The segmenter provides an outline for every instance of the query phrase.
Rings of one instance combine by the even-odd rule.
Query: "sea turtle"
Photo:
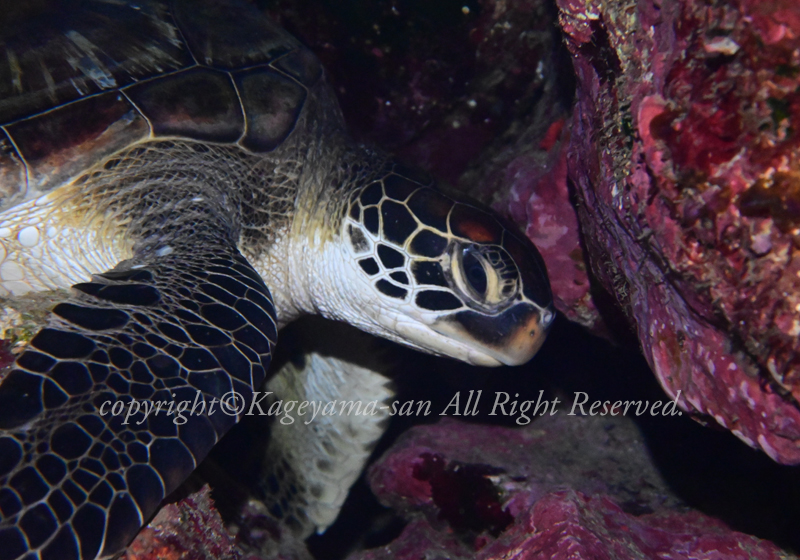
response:
[[[353,143],[346,134],[337,102],[314,55],[248,3],[231,0],[40,0],[2,4],[0,71],[0,284],[5,295],[73,286],[69,298],[57,306],[0,386],[0,559],[108,559],[121,551],[168,493],[176,488],[247,409],[253,394],[264,381],[279,328],[303,313],[318,313],[427,352],[486,366],[526,363],[538,349],[554,316],[545,265],[533,245],[488,211],[439,193],[430,183],[378,151]],[[144,403],[193,401],[199,397],[217,405],[186,414],[184,423],[160,410],[141,410],[129,418],[114,412]]]

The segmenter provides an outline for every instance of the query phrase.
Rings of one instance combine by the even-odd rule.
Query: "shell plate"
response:
[[[323,70],[314,55],[286,32],[262,16],[254,6],[217,0],[144,0],[134,3],[99,0],[33,0],[23,3],[2,2],[4,16],[0,26],[0,44],[5,52],[0,57],[0,210],[44,194],[73,179],[121,149],[144,140],[167,137],[236,145],[252,152],[271,152],[291,134],[313,87],[321,80]]]

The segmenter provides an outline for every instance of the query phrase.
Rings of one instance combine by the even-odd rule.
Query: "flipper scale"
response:
[[[264,378],[276,339],[275,313],[269,291],[232,242],[209,245],[204,238],[203,251],[193,251],[190,242],[159,258],[153,251],[75,287],[69,301],[59,304],[0,386],[0,540],[3,558],[78,559],[110,558],[121,551],[169,493],[183,481],[239,416],[234,410],[221,408],[220,399],[236,390],[244,403]],[[215,273],[205,272],[213,258]],[[217,405],[209,417],[213,399]]]

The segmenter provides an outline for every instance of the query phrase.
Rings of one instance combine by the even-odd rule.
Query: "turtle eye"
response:
[[[518,287],[518,271],[510,257],[502,248],[495,246],[487,246],[471,244],[465,247],[457,245],[454,254],[454,258],[450,268],[455,287],[464,297],[470,306],[488,311],[495,312],[506,307],[517,293]]]
[[[485,297],[488,284],[488,280],[482,257],[472,248],[468,248],[464,250],[462,257],[462,265],[466,281],[476,294],[483,298]]]

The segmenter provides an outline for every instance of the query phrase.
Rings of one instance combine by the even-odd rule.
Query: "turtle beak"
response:
[[[472,350],[469,362],[486,366],[503,364],[511,366],[521,365],[529,361],[541,347],[553,322],[555,314],[551,307],[543,309],[533,304],[525,302],[517,304],[497,315],[486,315],[473,310],[461,311],[437,321],[429,328],[458,342],[465,347]]]

